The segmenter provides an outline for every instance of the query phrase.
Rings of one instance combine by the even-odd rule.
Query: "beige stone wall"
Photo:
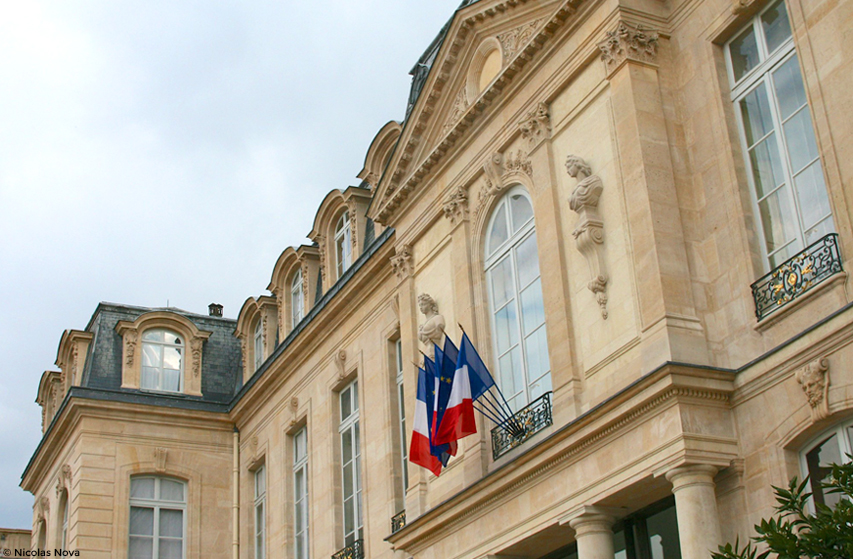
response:
[[[8,549],[12,550],[19,549],[30,549],[31,537],[31,530],[7,529],[0,529],[0,549]]]

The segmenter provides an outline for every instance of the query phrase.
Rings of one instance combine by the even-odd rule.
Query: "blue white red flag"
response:
[[[432,445],[442,448],[446,448],[450,455],[455,456],[457,452],[457,444],[455,440],[444,443],[439,443],[436,438],[437,431],[443,420],[450,399],[452,383],[455,373],[455,366],[458,350],[446,335],[443,350],[436,345],[434,347],[436,379],[437,390],[435,399],[432,435]]]
[[[459,348],[449,393],[442,418],[434,435],[433,442],[440,444],[448,444],[476,432],[476,422],[474,417],[473,402],[484,395],[495,384],[494,380],[467,335],[463,333],[463,338]]]
[[[428,469],[437,476],[441,473],[442,463],[432,452],[432,447],[430,439],[434,385],[434,377],[423,368],[419,368],[416,401],[411,442],[409,452],[409,460],[413,463]]]
[[[457,445],[455,442],[448,444],[437,444],[435,441],[435,434],[443,414],[442,401],[447,402],[446,396],[442,399],[442,392],[449,392],[449,385],[442,380],[442,369],[444,365],[445,358],[441,350],[435,345],[434,362],[425,357],[424,364],[428,377],[432,375],[434,388],[433,393],[433,400],[431,410],[430,438],[431,444],[431,452],[437,457],[445,467],[449,460],[450,456],[455,456],[457,452]]]

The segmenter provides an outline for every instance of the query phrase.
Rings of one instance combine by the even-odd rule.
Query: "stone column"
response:
[[[614,518],[598,507],[591,506],[582,508],[577,515],[568,520],[568,524],[575,530],[579,559],[614,559],[614,551],[612,526],[614,522]]]
[[[710,557],[711,550],[716,550],[721,541],[720,522],[716,499],[714,477],[718,468],[710,465],[690,465],[673,469],[666,474],[666,478],[672,483],[675,497],[681,554],[684,559],[696,559]]]

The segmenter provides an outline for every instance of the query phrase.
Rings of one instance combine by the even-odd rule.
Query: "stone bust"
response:
[[[573,191],[569,201],[570,208],[577,213],[586,206],[596,207],[603,190],[603,185],[601,179],[596,175],[592,175],[591,170],[584,160],[579,157],[573,155],[569,155],[566,160],[566,166],[568,174],[572,177],[578,179],[578,183]]]
[[[443,316],[438,313],[438,306],[434,299],[428,294],[422,294],[418,296],[418,306],[421,313],[426,317],[426,321],[418,327],[418,337],[421,342],[429,346],[433,344],[440,345],[443,339],[445,327],[445,320]]]

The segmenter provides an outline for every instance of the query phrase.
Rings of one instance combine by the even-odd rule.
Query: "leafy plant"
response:
[[[766,545],[767,549],[762,551],[750,541],[742,548],[739,541],[722,546],[712,554],[712,559],[767,559],[772,554],[779,559],[853,559],[853,461],[839,465],[833,463],[829,477],[821,483],[825,494],[840,494],[844,497],[832,508],[820,503],[815,503],[815,513],[808,512],[807,504],[812,494],[806,491],[808,484],[808,477],[800,483],[795,476],[786,488],[773,487],[776,497],[778,518],[764,519],[754,528],[757,534],[752,540]]]

